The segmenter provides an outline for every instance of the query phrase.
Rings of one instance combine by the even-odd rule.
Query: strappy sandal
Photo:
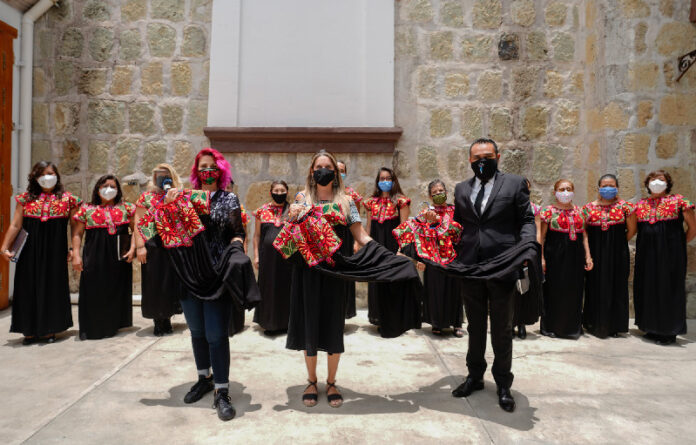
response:
[[[328,402],[331,407],[336,408],[342,406],[343,402],[343,396],[339,393],[333,394],[329,394],[329,390],[333,387],[337,392],[338,390],[335,384],[335,381],[331,383],[327,381],[327,396]],[[332,403],[336,401],[338,403]]]
[[[318,401],[318,392],[317,381],[308,380],[308,384],[304,391],[306,391],[313,386],[317,391],[317,393],[306,393],[302,395],[302,399],[303,403],[306,407],[313,407],[317,405]]]

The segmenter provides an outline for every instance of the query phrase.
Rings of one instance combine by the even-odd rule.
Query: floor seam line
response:
[[[455,388],[458,383],[455,379],[452,371],[446,363],[440,353],[440,352],[431,339],[424,335],[426,342],[431,350],[434,354],[441,366],[447,372],[453,383]],[[491,435],[479,414],[474,408],[471,404],[467,398],[464,398],[467,404],[475,415],[484,431],[485,431],[491,443],[495,443]]]
[[[161,340],[161,338],[153,341],[141,350],[137,350],[127,357],[124,362],[122,362],[113,369],[80,393],[76,399],[68,403],[63,407],[57,410],[56,414],[41,424],[27,437],[18,441],[19,444],[24,444],[48,426],[83,399],[93,391],[101,386],[116,374]]]

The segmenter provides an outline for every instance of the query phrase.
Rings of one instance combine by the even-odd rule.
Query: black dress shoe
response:
[[[215,394],[215,397],[213,407],[217,409],[217,414],[219,418],[224,421],[228,421],[234,418],[236,414],[234,407],[232,406],[230,398],[228,394],[228,389],[218,389]]]
[[[454,390],[452,392],[453,397],[467,397],[475,391],[481,390],[484,388],[484,384],[483,380],[475,380],[471,377],[467,377],[464,382],[460,385]]]
[[[527,336],[526,329],[525,325],[519,325],[518,328],[518,338],[523,339],[525,339]]]
[[[673,344],[676,342],[676,336],[659,336],[659,338],[655,342],[659,345],[665,346]]]
[[[163,330],[165,334],[172,334],[173,332],[173,328],[171,323],[171,319],[165,319],[163,322]]]
[[[499,404],[502,409],[507,412],[513,412],[516,406],[514,398],[512,396],[509,388],[504,388],[498,387],[497,393],[499,398]]]
[[[184,398],[184,402],[188,404],[194,403],[201,399],[204,395],[214,389],[213,375],[206,377],[200,375],[198,380],[191,388]]]

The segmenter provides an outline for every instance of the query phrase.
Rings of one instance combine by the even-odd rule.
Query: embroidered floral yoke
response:
[[[601,227],[601,231],[608,231],[610,226],[621,224],[625,224],[627,218],[633,213],[634,209],[632,204],[623,200],[619,200],[615,203],[607,206],[597,205],[591,202],[583,206],[582,210],[587,225]]]
[[[399,217],[399,210],[406,206],[410,205],[411,200],[405,197],[401,196],[397,198],[396,202],[393,202],[389,197],[372,197],[366,200],[363,204],[366,209],[370,212],[371,219],[377,221],[381,224],[386,220],[394,219]]]
[[[24,207],[23,212],[23,216],[29,218],[36,218],[44,222],[50,219],[61,218],[67,218],[72,209],[80,205],[81,199],[76,197],[69,192],[65,191],[60,198],[53,194],[41,193],[38,198],[34,200],[30,200],[28,191],[20,194],[15,197],[16,202]]]
[[[583,213],[577,205],[570,209],[561,209],[551,205],[543,208],[540,212],[541,221],[547,223],[550,231],[567,233],[571,241],[577,240],[577,233],[584,233],[584,226],[585,222]]]
[[[661,221],[675,220],[679,218],[682,211],[690,209],[694,209],[694,203],[685,198],[681,195],[676,194],[662,197],[663,198],[649,198],[640,200],[635,206],[635,212],[639,222],[647,222],[651,224]]]
[[[185,189],[177,199],[169,204],[164,204],[164,193],[148,192],[144,193],[135,205],[148,210],[140,220],[137,227],[146,242],[159,233],[164,248],[173,248],[181,246],[191,246],[193,238],[205,229],[198,214],[210,214],[210,193],[206,191]]]
[[[393,230],[393,234],[399,244],[400,249],[413,244],[419,257],[440,264],[448,264],[456,258],[456,252],[454,248],[457,244],[461,235],[462,226],[453,220],[454,205],[447,206],[436,206],[435,211],[440,219],[438,223],[428,224],[424,218],[425,209],[417,218],[410,218]]]
[[[86,229],[107,228],[110,235],[116,234],[118,226],[128,225],[135,212],[135,205],[127,202],[123,202],[113,206],[102,206],[87,204],[83,204],[76,213],[72,219],[84,223]]]

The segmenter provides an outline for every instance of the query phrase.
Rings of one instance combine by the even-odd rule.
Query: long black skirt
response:
[[[355,317],[357,315],[356,302],[356,284],[353,282],[346,282],[346,307],[345,318],[348,319]],[[348,230],[344,241],[340,249],[341,254],[345,256],[349,256],[353,255],[354,239],[351,232]]]
[[[141,310],[143,318],[154,319],[169,319],[175,314],[182,313],[179,300],[186,297],[186,292],[170,261],[167,250],[163,247],[160,236],[156,235],[145,243],[147,251],[147,262],[141,266],[142,276],[141,282],[142,290]]]
[[[593,270],[586,273],[584,306],[583,315],[583,325],[591,333],[602,338],[621,332],[628,332],[629,305],[628,284],[628,279],[630,271],[630,259],[625,224],[610,225],[607,231],[603,231],[597,226],[588,226],[587,231],[589,245],[594,264]]]
[[[279,253],[272,245],[281,228],[277,227],[272,223],[262,223],[261,228],[259,250],[258,282],[261,300],[256,308],[253,321],[259,324],[264,330],[273,331],[286,331],[288,327],[290,308],[290,286],[292,275],[292,267]]]
[[[683,225],[683,217],[681,213],[678,219],[666,221],[659,221],[654,224],[639,221],[634,274],[634,301],[637,326],[644,332],[665,336],[681,335],[687,333],[686,318],[686,295],[685,284],[687,260],[686,241]]]
[[[368,283],[368,319],[371,324],[380,326],[380,320],[384,315],[383,311],[388,311],[389,309],[387,302],[395,297],[393,290],[389,285],[381,283]],[[400,224],[400,218],[398,217],[380,223],[374,220],[371,221],[370,234],[374,241],[380,244],[393,253],[397,252],[399,245],[391,232]],[[419,308],[418,313],[420,317],[421,310]]]
[[[463,306],[461,280],[447,276],[441,269],[431,266],[426,266],[424,273],[423,319],[423,321],[428,323],[434,328],[448,328],[448,327],[461,328],[463,321]]]
[[[117,243],[117,236],[128,236],[128,225],[118,226],[117,234],[110,235],[107,228],[97,228],[86,230],[85,240],[83,252],[83,269],[80,279],[79,304],[79,324],[80,334],[89,339],[99,339],[115,335],[120,328],[132,326],[132,264],[118,260],[119,251]]]
[[[28,233],[28,238],[17,262],[14,281],[14,293],[12,303],[12,315],[10,332],[22,333],[26,336],[42,336],[62,332],[73,325],[72,319],[69,286],[67,256],[68,252],[67,241],[67,226],[68,218],[55,218],[42,223],[40,219],[24,217],[22,226]]]
[[[546,280],[544,284],[544,313],[541,320],[541,332],[545,335],[554,334],[559,337],[577,339],[582,333],[582,304],[585,273],[584,269],[585,259],[583,241],[583,234],[578,234],[576,240],[570,240],[568,234],[549,230],[546,235],[544,247],[544,256],[546,263]]]

